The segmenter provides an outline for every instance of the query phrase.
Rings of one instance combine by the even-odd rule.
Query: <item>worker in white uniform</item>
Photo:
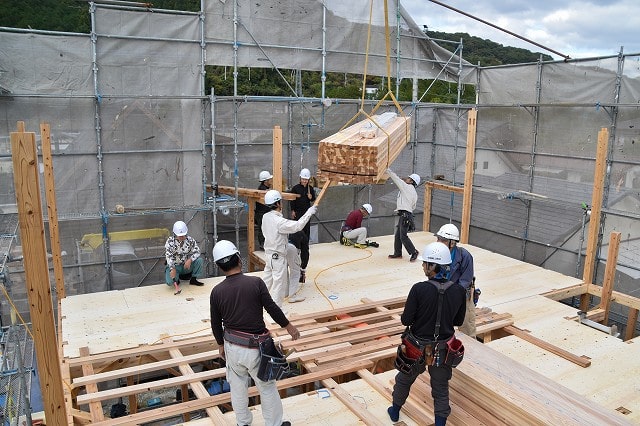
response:
[[[282,197],[280,192],[276,190],[269,190],[265,195],[265,205],[272,210],[263,216],[262,231],[265,238],[264,246],[266,259],[263,279],[273,299],[279,307],[282,307],[286,291],[288,287],[288,275],[287,250],[289,235],[302,230],[309,221],[312,215],[317,214],[317,207],[313,205],[305,212],[303,216],[296,220],[285,219],[282,214]]]

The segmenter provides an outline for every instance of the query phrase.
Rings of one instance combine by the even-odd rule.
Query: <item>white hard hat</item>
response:
[[[274,205],[274,204],[282,199],[282,197],[279,191],[275,190],[270,190],[268,191],[267,191],[264,198],[265,198],[265,204],[269,206],[270,205]]]
[[[239,252],[235,245],[231,241],[225,240],[219,240],[215,245],[212,251],[214,262],[217,262],[221,260],[229,257],[235,254],[239,254]]]
[[[311,174],[308,168],[303,168],[300,173],[300,178],[306,179],[310,179],[311,175]]]
[[[410,177],[414,182],[417,187],[420,184],[421,180],[421,179],[419,175],[414,173],[414,174],[409,175],[409,179]]]
[[[445,224],[440,228],[436,234],[436,236],[443,238],[443,239],[459,241],[460,240],[458,228],[453,224]]]
[[[425,246],[418,259],[424,262],[433,263],[441,265],[449,265],[452,261],[450,252],[446,245],[440,242],[434,242]]]
[[[262,182],[269,179],[273,178],[273,176],[270,172],[265,170],[266,171],[261,171],[259,174],[259,181]]]
[[[188,229],[186,224],[182,221],[176,221],[173,226],[173,233],[177,236],[183,236],[187,234],[188,233]]]
[[[368,214],[371,214],[373,210],[371,205],[367,203],[363,204],[362,207],[366,210]]]

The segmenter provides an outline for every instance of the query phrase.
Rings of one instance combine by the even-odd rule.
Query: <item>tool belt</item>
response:
[[[247,333],[235,330],[225,329],[224,334],[224,339],[229,342],[241,346],[249,348],[259,348],[260,344],[268,339],[272,338],[271,337],[268,331],[262,334],[257,334]]]
[[[414,217],[413,213],[405,210],[398,210],[397,214],[400,216],[400,221],[402,225],[406,228],[407,228],[407,232],[412,232],[415,230],[415,226]]]
[[[398,347],[397,354],[394,364],[399,371],[410,374],[422,366],[434,366],[438,367],[446,365],[452,368],[457,367],[463,359],[465,350],[462,342],[454,336],[446,340],[425,340],[415,337],[407,328],[401,337],[401,343]]]

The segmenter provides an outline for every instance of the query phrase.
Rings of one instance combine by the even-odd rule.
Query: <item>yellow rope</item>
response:
[[[364,250],[369,254],[364,257],[339,263],[328,267],[323,269],[316,274],[314,278],[314,284],[319,293],[327,300],[332,309],[335,309],[335,307],[329,298],[327,297],[318,284],[317,280],[320,275],[324,272],[333,268],[347,264],[367,259],[371,257],[373,253],[368,248]]]
[[[385,39],[386,45],[387,92],[376,104],[368,115],[364,110],[366,88],[366,84],[368,64],[370,44],[373,13],[373,0],[370,0],[370,11],[365,58],[363,77],[361,103],[359,109],[356,114],[341,127],[339,131],[341,131],[352,124],[361,114],[368,118],[387,135],[387,156],[386,167],[390,167],[390,138],[388,133],[377,123],[371,118],[387,98],[390,98],[402,117],[406,117],[405,112],[399,104],[391,88],[391,60],[390,33],[388,15],[388,1],[384,0]],[[408,129],[408,125],[407,127],[405,135],[407,137]]]

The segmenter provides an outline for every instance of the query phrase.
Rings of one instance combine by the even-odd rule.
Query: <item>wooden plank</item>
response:
[[[206,398],[211,396],[200,380],[189,384],[195,396],[200,399]],[[223,423],[225,420],[220,409],[217,407],[207,407],[205,410],[208,416],[213,419],[218,424]],[[180,372],[185,376],[194,374],[194,371],[188,363],[182,362],[179,365]],[[175,359],[184,359],[183,354],[177,349],[172,349],[169,354]],[[188,392],[182,391],[183,398],[189,399]]]
[[[593,284],[593,276],[595,264],[595,257],[597,248],[599,233],[601,210],[604,187],[604,180],[606,176],[606,161],[608,146],[609,134],[608,129],[603,127],[598,134],[595,168],[594,173],[594,181],[591,204],[591,213],[589,217],[589,225],[588,236],[583,274],[583,280],[589,284]],[[585,311],[588,310],[588,306],[584,305],[585,296],[583,296],[580,308]]]
[[[424,183],[426,184],[425,185],[435,189],[447,191],[462,194],[464,194],[464,189],[463,187],[446,184],[441,183],[432,181],[428,181]]]
[[[627,341],[634,338],[636,324],[638,320],[638,316],[639,310],[631,308],[633,309],[629,309],[628,317],[626,327],[624,340]]]
[[[599,307],[605,311],[604,321],[605,325],[608,323],[611,300],[619,251],[619,247],[621,239],[621,232],[614,231],[610,235],[609,245],[603,282],[602,295]]]
[[[55,190],[55,184],[52,155],[50,125],[47,123],[40,123],[41,138],[42,158],[44,169],[45,193],[49,223],[50,246],[55,280],[57,297],[60,298],[65,298],[64,277],[62,261],[62,256],[60,248],[58,217]]]
[[[132,375],[138,375],[167,369],[176,366],[207,361],[219,357],[219,350],[200,352],[189,355],[176,356],[176,354],[181,353],[179,348],[173,347],[168,350],[171,355],[170,359],[147,363],[139,363],[134,366],[122,368],[112,371],[97,373],[85,374],[83,377],[73,378],[73,386],[82,386],[114,380]],[[81,355],[87,357],[84,359],[89,359],[88,354],[88,349],[84,352],[81,351]],[[88,361],[86,365],[92,365]]]
[[[51,424],[66,425],[66,415],[64,393],[56,339],[55,321],[48,270],[48,262],[44,237],[45,233],[40,192],[38,158],[35,140],[35,133],[22,131],[10,133],[14,180],[21,240],[25,267],[26,288],[32,325],[35,350],[40,373],[40,384],[45,410],[46,417]],[[18,128],[24,129],[24,122],[18,122]]]
[[[504,328],[505,331],[531,343],[550,352],[555,354],[584,368],[585,368],[591,365],[591,359],[584,355],[578,356],[549,343],[541,339],[536,338],[529,333],[514,326],[508,326]]]
[[[94,422],[104,420],[104,415],[102,405],[98,402],[91,402],[89,406],[91,417],[91,421]],[[90,364],[84,364],[82,367],[83,375],[90,375],[94,374],[93,366]],[[94,383],[90,383],[86,385],[86,389],[87,393],[92,393],[98,391],[98,386]],[[86,346],[80,349],[81,355],[85,356],[89,354],[89,350]]]
[[[467,244],[469,240],[469,231],[471,219],[471,212],[472,192],[474,172],[475,154],[477,109],[471,109],[468,113],[467,136],[466,157],[463,201],[460,234],[460,243]]]
[[[212,396],[183,403],[151,410],[118,418],[95,423],[95,425],[126,425],[146,423],[155,420],[167,418],[181,414],[185,412],[194,411],[230,402],[230,393],[225,393]],[[371,362],[356,362],[346,368],[325,370],[315,373],[311,373],[281,380],[276,382],[278,389],[283,389],[300,386],[306,384],[360,370],[371,366]],[[257,388],[253,386],[248,389],[248,396],[250,397],[259,395]]]
[[[97,401],[101,401],[109,399],[122,397],[143,392],[168,388],[192,383],[198,381],[202,381],[224,377],[226,373],[226,368],[217,368],[219,369],[210,370],[183,376],[173,377],[167,379],[157,380],[153,382],[137,384],[132,386],[111,389],[78,396],[77,400],[78,404],[86,404]]]
[[[566,299],[588,293],[589,285],[585,283],[580,284],[565,288],[554,290],[547,292],[542,293],[541,295],[553,300],[558,301]]]
[[[273,153],[272,162],[273,172],[272,170],[273,179],[272,188],[277,190],[282,193],[284,191],[283,180],[283,167],[282,165],[283,161],[282,157],[283,153],[282,148],[282,131],[281,126],[275,125],[273,131]]]
[[[432,207],[432,186],[426,185],[424,185],[425,190],[424,197],[423,220],[423,232],[430,232],[431,205]]]
[[[331,184],[331,180],[327,180],[324,184],[320,192],[316,198],[314,205],[317,206],[318,206],[321,200],[324,196],[326,191],[329,187]]]
[[[237,188],[238,196],[243,197],[250,197],[264,204],[264,196],[268,190],[263,190],[243,188]],[[236,191],[235,187],[223,186],[218,186],[218,192],[222,194],[230,195],[235,196]],[[291,201],[299,197],[300,195],[286,192],[281,192],[282,199]]]
[[[321,383],[349,409],[353,413],[359,418],[368,426],[381,426],[386,424],[373,416],[361,402],[357,400],[340,386],[335,380],[329,378],[321,380]]]

